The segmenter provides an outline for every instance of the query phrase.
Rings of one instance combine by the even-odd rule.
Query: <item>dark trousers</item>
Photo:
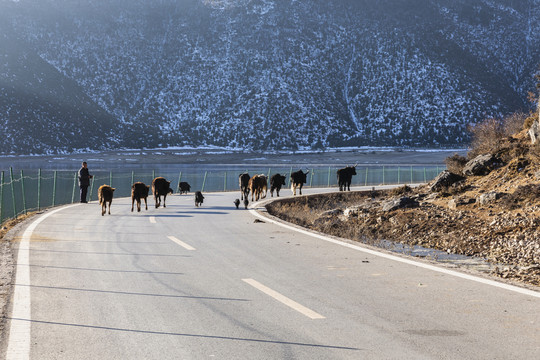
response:
[[[86,197],[87,199],[87,194],[88,186],[86,185],[80,185],[80,202],[87,202]]]

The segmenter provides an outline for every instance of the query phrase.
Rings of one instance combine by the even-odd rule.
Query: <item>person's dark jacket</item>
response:
[[[79,182],[79,186],[89,186],[90,184],[90,176],[88,168],[84,168],[84,167],[79,170],[78,175]]]

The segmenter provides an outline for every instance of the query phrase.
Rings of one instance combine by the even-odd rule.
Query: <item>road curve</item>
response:
[[[113,200],[111,215],[101,216],[100,206],[94,202],[50,210],[32,220],[20,235],[14,296],[8,322],[10,332],[5,359],[379,359],[540,359],[540,299],[534,292],[522,293],[362,251],[312,236],[255,216],[249,211],[234,208],[233,202],[239,193],[208,193],[201,208],[195,208],[192,194],[167,198],[167,207],[155,209],[151,200],[148,211],[130,213],[130,199],[122,198]]]

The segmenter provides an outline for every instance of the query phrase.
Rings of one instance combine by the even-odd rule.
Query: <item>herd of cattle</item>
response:
[[[246,210],[249,203],[248,197],[251,192],[251,201],[257,201],[266,197],[268,189],[268,179],[266,175],[262,174],[251,176],[247,173],[243,173],[239,175],[239,184],[241,195],[241,199],[233,201],[238,209],[242,199]],[[156,208],[161,207],[161,198],[163,195],[163,207],[166,207],[165,201],[168,194],[172,194],[173,190],[170,186],[171,182],[162,177],[156,177],[152,182],[151,186]],[[142,182],[135,182],[131,188],[131,197],[132,203],[131,210],[133,213],[135,202],[137,207],[137,211],[141,212],[141,201],[144,200],[145,206],[145,210],[148,210],[147,199],[149,194],[150,186],[146,185]],[[101,185],[98,190],[98,199],[102,209],[102,216],[107,212],[109,214],[115,188],[108,185]],[[356,174],[356,165],[337,170],[337,178],[340,191],[350,190],[350,185],[352,180],[352,176]],[[290,180],[291,190],[294,196],[296,196],[296,189],[302,196],[302,187],[307,181],[308,170],[304,172],[300,170],[290,174]],[[270,193],[272,197],[275,190],[277,198],[282,187],[285,184],[286,176],[276,173],[270,177]],[[191,190],[191,186],[186,182],[180,182],[178,188],[180,194],[186,194]],[[202,206],[204,197],[200,191],[195,191],[195,207]]]

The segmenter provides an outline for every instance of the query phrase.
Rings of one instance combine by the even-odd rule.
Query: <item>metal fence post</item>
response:
[[[13,211],[14,218],[18,217],[17,216],[15,199],[14,188],[13,170],[10,166],[10,174],[12,199]]]
[[[132,171],[131,174],[131,185],[135,184],[134,183],[134,171]]]
[[[112,188],[113,184],[113,178],[112,171],[110,171],[109,178],[110,182],[109,180],[109,186],[111,186]]]
[[[4,196],[3,197],[4,191],[4,171],[1,172],[0,187],[0,225],[3,221],[3,206],[4,200],[3,202]]]
[[[89,200],[87,201],[91,201],[92,199],[92,195],[94,184],[95,177],[93,175],[90,188]]]
[[[331,167],[329,167],[328,170],[328,176],[327,187],[330,187],[330,181]]]
[[[204,190],[204,188],[207,176],[207,171],[205,171],[205,173],[202,186],[201,191],[202,193]]]
[[[180,184],[182,175],[182,171],[180,171],[179,174],[178,181],[176,189],[177,192],[179,192]]]
[[[367,186],[368,180],[368,169],[370,168],[366,167],[365,183],[365,186]]]
[[[152,180],[155,179],[155,170],[152,170]]]
[[[411,177],[410,181],[412,185],[413,182],[413,166],[411,166],[410,169],[410,179]]]
[[[224,191],[226,191],[227,187],[227,173],[225,170],[224,177]]]
[[[290,185],[290,180],[292,173],[292,168],[291,166],[288,178],[288,186],[286,187],[290,187],[291,183]]]
[[[382,184],[385,185],[385,166],[383,166],[382,171]]]
[[[23,170],[21,170],[21,186],[22,198],[23,208],[23,212],[26,216],[27,213],[26,200],[24,182],[24,177]]]
[[[53,177],[53,189],[52,204],[53,208],[55,205],[56,187],[57,179],[57,172],[55,169]]]
[[[76,172],[75,171],[74,177],[72,193],[72,203],[74,203],[75,197],[75,193],[77,177],[78,173]]]
[[[398,165],[398,177],[397,175],[398,179],[397,183],[400,184],[400,168]]]
[[[310,184],[309,186],[312,187],[313,176],[314,174],[314,170],[312,167],[311,171]]]
[[[38,175],[37,192],[38,190],[37,197],[37,208],[39,212],[40,210],[40,197],[41,179],[41,169],[38,169]]]
[[[267,179],[270,179],[271,168],[269,168],[268,172]]]
[[[426,169],[424,166],[424,183],[428,182],[426,180]]]

